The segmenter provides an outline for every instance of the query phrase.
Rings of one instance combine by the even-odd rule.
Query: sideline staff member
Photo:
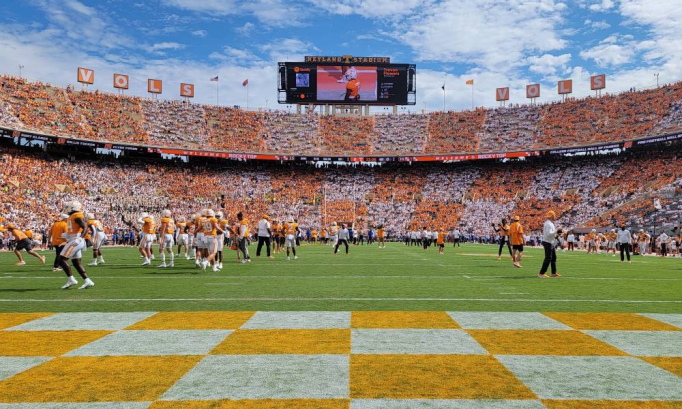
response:
[[[551,277],[560,277],[562,276],[556,272],[556,252],[555,243],[557,232],[554,222],[556,219],[556,215],[554,211],[549,211],[547,215],[547,219],[544,224],[543,229],[543,236],[542,245],[544,249],[545,257],[538,277],[543,278],[550,278],[546,274],[548,268],[551,264]]]

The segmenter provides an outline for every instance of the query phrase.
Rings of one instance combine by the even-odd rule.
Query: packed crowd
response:
[[[575,227],[595,226],[602,227],[625,223],[634,227],[675,229],[682,219],[682,152],[677,145],[663,151],[643,151],[603,157],[574,158],[569,160],[539,159],[531,161],[440,164],[366,166],[318,168],[308,165],[225,162],[193,164],[164,160],[139,162],[98,156],[86,159],[6,147],[0,149],[0,216],[37,232],[44,230],[66,201],[77,199],[103,223],[106,231],[132,229],[141,210],[157,216],[166,207],[188,216],[197,209],[209,207],[222,210],[232,221],[240,210],[253,223],[266,213],[275,221],[294,216],[303,227],[319,230],[333,221],[370,228],[382,225],[393,238],[413,229],[459,229],[464,233],[482,237],[492,234],[490,225],[512,215],[522,215],[528,232],[539,231],[547,209],[554,210],[561,225]],[[654,209],[653,198],[659,200],[661,211]]]
[[[281,112],[249,111],[233,108],[194,104],[188,102],[147,100],[136,97],[59,88],[10,76],[1,76],[0,81],[0,125],[85,139],[144,144],[177,148],[196,148],[237,152],[310,155],[379,155],[446,154],[470,152],[499,152],[542,149],[549,147],[582,145],[608,141],[620,141],[664,133],[682,131],[682,82],[647,90],[579,99],[570,98],[563,102],[505,107],[494,109],[479,108],[471,111],[418,114],[378,115],[371,117],[331,117],[308,113],[300,115]]]

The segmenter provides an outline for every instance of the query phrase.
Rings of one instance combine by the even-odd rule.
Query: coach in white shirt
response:
[[[349,232],[344,223],[343,225],[342,223],[341,228],[338,232],[338,239],[336,245],[335,244],[334,254],[337,254],[340,245],[344,244],[346,255],[350,254],[349,253],[349,246],[348,242],[350,235],[349,237]]]
[[[556,254],[555,243],[557,232],[554,222],[556,215],[554,211],[549,211],[547,215],[547,219],[544,224],[543,229],[543,234],[542,245],[544,249],[545,257],[540,272],[538,276],[542,278],[547,278],[546,271],[551,264],[551,277],[558,277],[562,276],[556,272]]]
[[[624,225],[617,231],[617,242],[620,248],[620,254],[621,262],[624,262],[625,256],[624,258],[625,253],[627,255],[627,259],[630,264],[631,260],[631,254],[630,256],[631,249],[632,235],[630,231],[626,229]]]
[[[264,214],[262,219],[258,222],[258,243],[256,257],[260,257],[261,251],[264,243],[266,245],[267,255],[268,258],[272,258],[271,253],[271,224],[269,220],[269,215]]]

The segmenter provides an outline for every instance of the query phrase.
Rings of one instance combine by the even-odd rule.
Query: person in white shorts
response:
[[[333,222],[331,226],[331,245],[335,247],[338,241],[338,230],[339,230],[336,222]]]
[[[208,212],[208,209],[202,209],[195,219],[194,221],[195,229],[195,239],[194,244],[197,250],[196,254],[195,263],[195,267],[201,267],[206,259],[206,244],[204,238],[204,230],[203,230],[206,220]]]
[[[74,267],[84,280],[84,284],[78,289],[86,289],[94,286],[94,284],[87,274],[81,262],[82,256],[82,251],[86,248],[85,237],[87,233],[87,228],[84,215],[82,212],[82,204],[77,201],[71,201],[65,207],[64,212],[69,215],[67,222],[67,231],[63,235],[67,242],[59,257],[61,266],[68,278],[67,283],[60,288],[67,289],[74,285],[78,284],[77,280],[74,278],[70,267],[67,261],[71,260]]]
[[[286,261],[290,261],[290,249],[293,254],[295,260],[298,258],[296,254],[296,237],[299,231],[298,225],[293,218],[290,218],[284,226],[285,234],[285,244],[287,255]]]
[[[143,212],[137,222],[142,225],[142,229],[141,238],[139,246],[139,250],[142,255],[144,259],[142,266],[146,266],[151,264],[151,248],[154,241],[153,229],[154,227],[154,221],[147,212]]]
[[[158,268],[163,268],[174,267],[174,251],[173,253],[175,223],[171,217],[172,213],[167,209],[162,212],[162,217],[159,231],[160,239],[159,251],[162,261]],[[166,264],[166,253],[168,253],[170,258],[169,264]]]
[[[88,222],[87,223],[88,230],[92,238],[93,254],[93,261],[87,265],[92,266],[97,266],[99,262],[99,264],[104,264],[105,261],[101,252],[101,248],[106,238],[103,228],[102,223],[96,219],[94,213],[87,213]]]
[[[219,240],[218,235],[223,233],[219,226],[219,220],[217,219],[214,211],[209,208],[203,229],[207,255],[206,259],[202,264],[202,266],[205,270],[209,263],[212,267],[212,271],[215,272],[219,271],[219,266],[217,260],[217,254],[219,246]]]
[[[189,258],[189,239],[187,231],[187,225],[185,221],[185,218],[181,216],[176,223],[176,231],[175,231],[177,239],[176,238],[177,250],[177,257],[181,256],[181,250],[184,246],[185,251],[184,254],[186,258]]]

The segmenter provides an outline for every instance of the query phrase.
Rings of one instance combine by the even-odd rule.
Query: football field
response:
[[[195,268],[193,261],[178,258],[173,269],[160,269],[158,252],[152,266],[142,268],[139,254],[135,248],[104,248],[106,264],[86,269],[97,286],[83,291],[58,289],[66,281],[63,272],[52,272],[53,255],[47,252],[47,266],[41,266],[35,258],[25,255],[28,265],[14,267],[15,255],[5,252],[0,254],[0,312],[106,311],[284,310],[327,311],[386,310],[492,311],[565,311],[682,313],[682,261],[678,258],[634,257],[632,264],[620,263],[619,258],[608,255],[588,255],[583,252],[558,252],[558,270],[564,277],[556,279],[540,279],[536,277],[542,262],[542,249],[526,249],[522,269],[513,268],[508,255],[497,261],[497,246],[469,244],[456,248],[447,246],[445,255],[439,256],[434,247],[425,250],[391,242],[384,250],[373,246],[351,246],[350,255],[333,255],[331,246],[304,245],[298,249],[299,260],[286,261],[283,253],[275,255],[275,259],[255,258],[255,245],[250,250],[254,262],[247,264],[237,264],[235,252],[227,249],[223,271],[216,273]],[[92,261],[89,253],[83,256],[86,263]]]
[[[559,253],[560,279],[537,279],[542,253],[537,249],[528,250],[523,269],[515,269],[507,258],[498,262],[494,246],[466,245],[439,256],[436,252],[392,243],[385,249],[352,246],[350,255],[332,255],[329,247],[309,245],[299,248],[299,260],[285,261],[283,255],[237,265],[231,250],[222,273],[203,272],[182,258],[174,269],[144,268],[134,248],[105,248],[106,265],[87,268],[96,286],[87,290],[59,290],[65,277],[28,259],[29,266],[15,267],[11,254],[3,253],[0,260],[0,408],[190,408],[269,409],[280,408],[329,409],[494,408],[498,409],[573,408],[680,408],[682,404],[682,260],[645,257],[624,265],[611,256],[580,253]]]

